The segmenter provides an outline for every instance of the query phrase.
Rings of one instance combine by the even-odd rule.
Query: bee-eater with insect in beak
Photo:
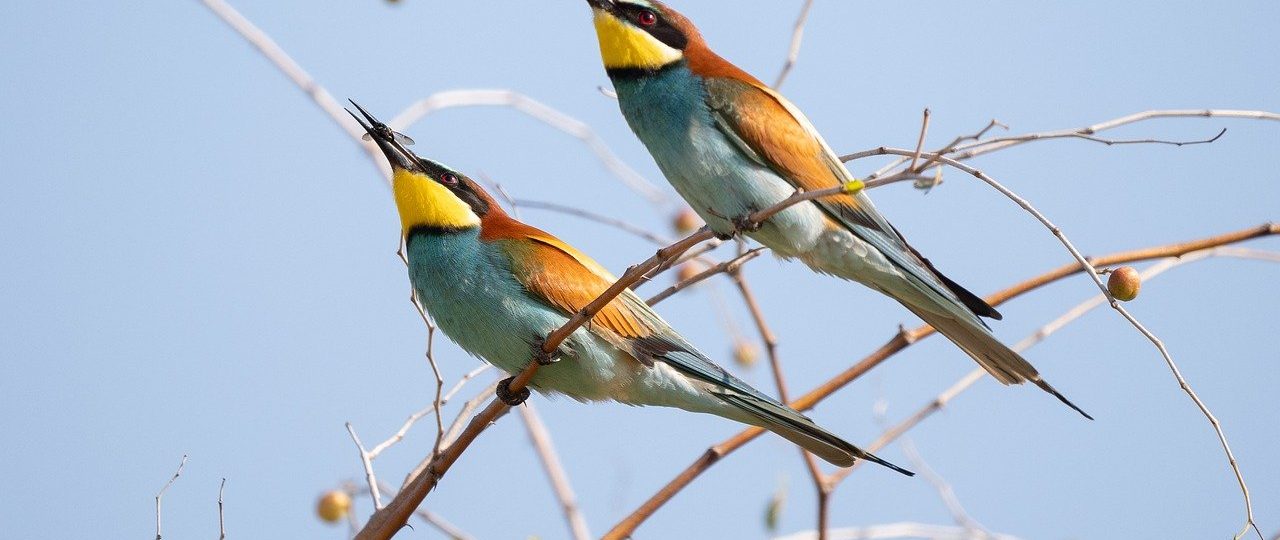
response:
[[[529,384],[540,392],[564,394],[580,401],[612,400],[631,405],[656,405],[712,414],[767,429],[836,465],[848,467],[859,457],[907,474],[911,473],[859,449],[824,430],[798,412],[761,393],[713,363],[673,329],[630,289],[611,301],[585,325],[574,332],[550,359],[541,354],[543,339],[610,287],[616,279],[594,260],[550,234],[511,218],[478,184],[457,171],[415,155],[404,146],[407,140],[357,106],[362,116],[355,116],[387,158],[393,171],[393,190],[401,221],[410,279],[419,302],[432,315],[441,331],[465,350],[510,373],[518,373],[535,357],[542,365]],[[499,398],[511,405],[519,405],[530,393],[512,391],[508,379],[499,384]]]
[[[587,0],[594,13],[594,23],[605,68],[614,85],[622,114],[673,186],[701,217],[722,237],[741,231],[784,258],[798,259],[816,271],[856,281],[895,299],[956,344],[1002,384],[1032,382],[1086,417],[1092,418],[1045,382],[1029,362],[997,340],[980,317],[1002,318],[994,308],[941,273],[906,242],[902,235],[879,213],[834,152],[795,105],[763,83],[710,50],[695,26],[684,16],[657,0]],[[746,216],[779,203],[799,189],[811,191],[848,185],[850,192],[794,205],[755,228],[746,226]]]

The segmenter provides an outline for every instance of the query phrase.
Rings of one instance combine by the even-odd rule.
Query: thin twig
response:
[[[162,513],[161,509],[163,496],[167,490],[179,477],[188,460],[188,456],[184,454],[178,467],[173,475],[157,494],[155,498],[156,530],[156,540],[162,540],[161,527],[161,517]]]
[[[409,106],[387,124],[398,131],[403,131],[429,114],[448,108],[483,106],[507,107],[531,117],[547,125],[582,141],[611,174],[650,203],[662,207],[669,206],[672,202],[667,194],[641,175],[619,158],[588,124],[527,96],[510,90],[454,90],[435,93]]]
[[[788,50],[788,54],[783,66],[773,85],[774,89],[780,88],[794,67],[798,59],[803,39],[805,27],[810,13],[813,6],[814,0],[805,0],[800,12],[794,25]]]
[[[461,389],[464,385],[484,371],[490,368],[490,364],[483,364],[464,375],[439,401],[439,406],[433,404],[412,414],[394,435],[369,450],[370,459],[375,459],[388,448],[402,441],[411,427],[418,421],[429,414],[438,414],[438,410],[449,402]]]
[[[364,470],[369,491],[375,510],[383,508],[377,480],[373,468],[369,452],[366,451],[354,429],[351,423],[347,422],[345,426],[358,450],[361,462]]]
[[[445,448],[453,444],[460,435],[466,421],[481,405],[495,394],[498,381],[495,380],[474,397],[463,404],[447,431],[441,447]]]
[[[1280,114],[1256,110],[1230,110],[1208,109],[1204,110],[1153,110],[1132,114],[1084,127],[1045,131],[985,140],[980,140],[986,132],[997,126],[1008,130],[1008,126],[993,120],[981,131],[973,135],[958,137],[950,144],[934,152],[934,155],[948,156],[959,161],[964,161],[978,156],[1031,142],[1067,138],[1077,138],[1109,145],[1126,144],[1164,144],[1181,146],[1214,142],[1224,134],[1225,130],[1210,138],[1190,141],[1177,141],[1158,139],[1106,139],[1094,136],[1100,132],[1126,125],[1157,118],[1192,117],[1214,117],[1280,121]],[[909,161],[908,157],[901,157],[865,177],[869,188],[884,184],[875,180]],[[918,168],[924,170],[935,164],[936,159],[928,159]],[[845,161],[849,161],[859,154],[851,154],[840,158]],[[969,144],[961,145],[966,140],[976,141]]]
[[[372,460],[376,459],[382,452],[400,442],[405,438],[409,429],[425,416],[433,414],[438,414],[438,410],[434,403],[411,414],[397,431],[390,437],[372,448],[368,452]]]
[[[956,159],[968,158],[1022,143],[1057,139],[1072,138],[1095,142],[1109,146],[1118,145],[1150,144],[1159,145],[1183,146],[1207,144],[1215,142],[1225,134],[1228,129],[1222,128],[1219,132],[1211,137],[1191,140],[1175,140],[1150,138],[1117,139],[1105,138],[1080,132],[1064,132],[1034,133],[1023,135],[997,138],[973,144],[957,150]],[[992,145],[992,149],[986,149],[987,145]]]
[[[671,239],[651,232],[647,230],[622,220],[576,207],[549,202],[523,199],[513,199],[513,203],[519,207],[546,210],[579,217],[614,227],[649,241],[655,244],[662,245],[670,243]]]
[[[911,173],[919,172],[917,165],[919,159],[925,142],[929,126],[931,113],[929,108],[924,108],[922,116],[922,122],[915,151],[911,156],[910,165],[907,170]]]
[[[224,500],[223,496],[226,482],[226,478],[222,478],[218,496],[218,516],[220,536],[219,535],[220,540],[226,540],[226,532],[224,516]]]
[[[1152,110],[1132,114],[1080,128],[1041,132],[1018,136],[992,139],[958,147],[953,150],[958,153],[953,157],[962,160],[1021,144],[1041,140],[1079,135],[1091,136],[1103,131],[1138,122],[1158,118],[1191,117],[1209,118],[1214,117],[1280,121],[1280,114],[1266,111],[1254,110],[1207,109],[1199,110],[1186,110],[1170,109],[1168,110]]]
[[[240,35],[274,65],[301,90],[332,120],[368,154],[372,163],[389,183],[391,172],[389,166],[385,164],[377,147],[372,142],[364,142],[361,138],[365,131],[357,125],[335,98],[313,78],[268,35],[241,14],[224,0],[200,0],[205,6]]]
[[[665,245],[673,242],[670,238],[647,230],[627,222],[608,216],[570,206],[549,202],[520,199],[509,199],[514,208],[536,208],[581,218],[590,221],[614,227],[646,240],[655,245]],[[705,253],[719,246],[720,241],[714,239],[702,245],[687,252],[670,265],[656,269],[652,274],[660,273],[670,267],[678,266],[689,260],[697,260],[706,265],[715,267],[723,263],[705,257]],[[647,276],[633,287],[633,290],[650,280],[651,276]]]
[[[751,316],[767,354],[780,401],[784,403],[791,401],[777,350],[778,345],[776,336],[768,324],[751,288],[739,266],[728,274],[737,288]],[[813,455],[802,448],[798,448],[814,486],[817,500],[818,512],[817,521],[820,540],[826,540],[826,535],[829,511],[830,492],[826,478],[819,467]]]
[[[872,453],[881,449],[947,406],[955,398],[989,375],[983,368],[976,368],[958,380],[910,416],[885,431],[865,448]],[[1176,254],[1149,267],[1140,274],[1143,282],[1149,281],[1171,269],[1213,257],[1228,257],[1270,261],[1280,263],[1279,253],[1227,246]],[[1014,351],[1021,353],[1040,343],[1069,324],[1108,301],[1104,295],[1096,295],[1069,309],[1057,318],[1041,327],[1012,347]],[[861,466],[859,462],[852,467],[841,470],[833,475],[833,481],[839,483]]]
[[[442,405],[447,404],[462,388],[469,381],[475,378],[492,367],[490,364],[482,364],[466,374],[446,393],[442,400]]]
[[[666,206],[671,204],[669,196],[621,160],[587,124],[524,95],[508,90],[492,90],[476,89],[439,92],[417,102],[398,115],[390,124],[400,131],[429,114],[447,108],[477,106],[509,107],[581,140],[604,165],[609,172],[652,204]],[[389,184],[392,172],[374,143],[361,140],[365,133],[349,116],[338,102],[325,88],[316,81],[268,35],[223,0],[199,0],[239,34],[280,70],[368,154],[372,162]]]
[[[428,332],[425,356],[434,375],[436,384],[435,398],[433,404],[437,428],[437,434],[433,448],[433,455],[438,454],[444,433],[444,429],[440,412],[443,403],[442,396],[444,381],[437,362],[434,357],[434,336],[437,329],[418,298],[417,288],[411,286],[409,300],[420,316]],[[400,247],[397,251],[397,254],[407,268],[409,264],[406,254],[406,239],[402,237]],[[405,429],[413,423],[406,423]],[[381,452],[382,444],[377,451]]]
[[[464,403],[448,429],[441,444],[442,449],[448,448],[460,435],[467,419],[486,401],[494,395],[498,382],[494,381],[488,385],[475,396]],[[401,489],[405,488],[410,482],[425,470],[436,456],[428,454],[415,468],[408,473],[402,482]]]
[[[614,526],[603,538],[621,539],[630,537],[634,531],[667,502],[720,460],[763,434],[762,428],[748,428],[708,449],[653,495]],[[885,344],[849,368],[789,404],[797,410],[807,410],[897,353],[924,338],[934,334],[934,330],[926,325],[913,330],[896,332]],[[1094,259],[1095,265],[1106,266],[1169,257],[1174,257],[1203,249],[1232,244],[1267,236],[1280,235],[1280,224],[1265,224],[1256,227],[1196,240],[1116,253]],[[1084,271],[1077,261],[1029,279],[986,297],[988,303],[995,306],[1054,282]]]
[[[958,137],[952,143],[932,153],[934,155],[947,156],[959,161],[964,161],[979,156],[1030,142],[1067,138],[1077,138],[1109,145],[1132,144],[1163,144],[1179,146],[1213,143],[1224,134],[1225,130],[1210,138],[1188,141],[1177,141],[1147,138],[1143,139],[1108,139],[1097,137],[1097,133],[1130,124],[1157,118],[1190,117],[1217,117],[1280,121],[1280,114],[1256,110],[1207,109],[1203,110],[1153,110],[1132,114],[1084,127],[1036,132],[1027,134],[980,140],[986,132],[997,126],[1008,129],[1005,125],[993,119],[984,129],[973,135]],[[872,181],[909,161],[904,155],[866,177],[868,187],[884,184]],[[841,156],[842,161],[850,161],[860,156],[865,157],[864,152]],[[920,172],[935,164],[937,160],[929,158],[919,168]],[[967,140],[976,141],[969,144],[959,144]]]
[[[525,406],[518,409],[528,431],[533,446],[541,462],[559,502],[571,534],[575,540],[587,540],[591,537],[585,518],[579,508],[571,485],[552,442],[550,433],[545,426],[532,403],[526,402]]]
[[[422,311],[424,320],[427,320],[428,331],[426,357],[432,370],[436,380],[436,389],[433,407],[436,412],[435,416],[437,429],[436,438],[433,447],[433,454],[438,454],[440,450],[440,446],[444,433],[444,429],[440,412],[443,405],[442,395],[444,383],[439,367],[434,357],[434,339],[436,328],[427,318],[424,311]],[[415,305],[421,307],[420,302],[415,301]]]
[[[429,510],[424,508],[416,508],[413,514],[418,517],[446,535],[452,540],[470,540],[473,538],[464,532],[455,525]]]
[[[969,515],[959,500],[952,486],[926,462],[911,439],[904,437],[899,442],[899,446],[916,471],[920,472],[925,479],[934,487],[956,524],[968,530],[975,536],[982,538],[989,538],[993,536],[991,532]]]
[[[934,154],[948,155],[957,145],[969,140],[978,141],[990,131],[997,127],[1007,130],[1008,126],[995,119],[991,119],[986,126],[974,133],[955,137],[952,141],[942,148],[934,152]],[[900,157],[867,176],[864,180],[869,188],[879,185],[875,180],[908,161],[908,157]],[[917,170],[923,170],[933,163],[933,159],[929,159]],[[910,170],[906,170],[902,172],[910,174]],[[923,179],[928,177],[919,177]]]
[[[419,508],[415,510],[414,514],[425,522],[441,532],[452,540],[471,540],[472,536],[468,534],[439,515],[425,508]],[[395,491],[383,481],[379,480],[378,485],[383,494],[394,497]],[[352,537],[358,532],[358,528],[352,531]]]
[[[1115,299],[1111,297],[1107,287],[1089,259],[1084,256],[1059,228],[1029,202],[982,171],[948,157],[934,154],[933,158],[941,164],[950,166],[972,175],[997,190],[1033,216],[1052,233],[1080,264],[1101,292],[1107,296],[1111,307],[1116,311],[1155,346],[1180,386],[1210,423],[1217,436],[1242,492],[1246,513],[1245,527],[1234,537],[1238,539],[1253,529],[1261,536],[1254,521],[1251,497],[1246,483],[1220,423],[1187,382],[1163,342]],[[909,156],[913,154],[910,150],[883,148],[876,149],[882,154]]]
[[[704,270],[685,280],[675,284],[648,299],[646,303],[651,306],[658,304],[677,293],[718,274],[730,273],[761,254],[768,248],[756,247],[732,259],[717,264]]]

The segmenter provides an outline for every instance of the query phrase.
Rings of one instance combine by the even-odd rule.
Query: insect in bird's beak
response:
[[[362,140],[375,142],[393,166],[399,166],[409,170],[423,170],[424,168],[416,156],[409,152],[405,147],[415,143],[411,138],[395,131],[374,117],[358,104],[352,100],[351,102],[364,118],[348,111],[367,132],[361,136]]]
[[[379,125],[374,127],[380,132],[380,135],[390,139],[392,139],[404,146],[411,146],[415,144],[414,140],[408,136],[393,130],[388,126],[379,124]],[[365,133],[362,137],[362,140],[369,142],[373,141],[373,137],[369,133]]]

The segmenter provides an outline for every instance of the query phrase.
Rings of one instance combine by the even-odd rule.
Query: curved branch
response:
[[[1097,133],[1126,125],[1157,118],[1201,117],[1232,118],[1274,121],[1280,121],[1280,114],[1258,110],[1207,109],[1188,110],[1170,109],[1144,111],[1083,127],[1045,131],[981,140],[982,136],[995,127],[1009,128],[1005,125],[993,119],[985,128],[974,134],[958,137],[949,144],[933,153],[961,161],[1022,144],[1039,141],[1066,138],[1077,138],[1109,145],[1126,144],[1165,144],[1179,146],[1210,143],[1222,136],[1225,129],[1212,138],[1190,141],[1176,141],[1156,139],[1107,139],[1096,137]],[[872,181],[909,162],[911,158],[903,156],[880,168],[866,177],[869,186],[873,185]],[[917,169],[905,169],[897,174],[916,174],[936,164],[937,159],[930,159]],[[860,152],[840,157],[844,162],[870,155],[879,155]],[[959,144],[969,140],[975,141],[967,144]],[[907,178],[897,177],[899,181]]]
[[[782,86],[798,59],[808,18],[813,6],[814,0],[805,0],[793,28],[787,57],[782,68],[773,85],[774,90]]]
[[[373,164],[389,182],[391,175],[390,167],[383,162],[381,153],[373,143],[361,141],[365,131],[353,121],[336,99],[310,75],[268,35],[223,0],[200,0],[206,7],[247,41],[275,66],[301,90],[332,120],[367,153]]]
[[[627,538],[649,517],[718,461],[761,435],[764,430],[757,428],[749,428],[710,448],[635,510],[616,525],[604,538],[613,539]],[[807,410],[913,343],[934,333],[928,325],[898,332],[883,345],[846,370],[789,404],[798,410]],[[1120,252],[1091,259],[1095,265],[1106,266],[1169,257],[1176,257],[1194,251],[1242,242],[1252,239],[1280,234],[1280,225],[1268,223],[1260,226],[1197,240]],[[995,306],[1059,280],[1084,271],[1084,267],[1076,261],[1004,289],[986,297],[988,303]]]
[[[977,368],[964,376],[904,420],[886,430],[874,441],[866,447],[867,451],[874,452],[883,448],[945,407],[956,397],[987,376],[986,370]],[[1261,260],[1280,263],[1280,254],[1236,247],[1219,247],[1190,252],[1184,255],[1165,259],[1141,272],[1142,282],[1147,282],[1167,271],[1177,267],[1215,257],[1226,257]],[[1020,353],[1041,342],[1065,326],[1107,302],[1103,295],[1096,295],[1067,311],[1056,319],[1038,329],[1013,347],[1015,351]],[[862,464],[856,463],[852,467],[844,469],[833,475],[833,482],[841,482]]]
[[[389,125],[398,131],[402,131],[426,116],[443,109],[451,108],[481,106],[508,107],[578,139],[600,160],[609,172],[653,205],[666,206],[672,203],[666,193],[654,185],[620,159],[604,142],[589,125],[560,111],[522,94],[509,90],[481,90],[442,91],[415,102],[394,118]]]

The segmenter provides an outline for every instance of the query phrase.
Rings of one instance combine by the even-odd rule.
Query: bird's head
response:
[[[700,43],[700,37],[697,30],[689,20],[679,13],[656,0],[586,0],[593,10],[595,27],[605,68],[610,71],[637,70],[643,72],[651,72],[684,60],[686,49],[692,44]]]
[[[367,138],[375,142],[387,159],[393,172],[393,191],[402,223],[402,232],[407,234],[414,229],[423,228],[440,231],[456,231],[479,227],[483,218],[492,211],[499,211],[491,197],[473,181],[464,175],[436,162],[421,158],[405,147],[413,141],[397,133],[352,101],[360,114],[351,113],[367,132]]]

